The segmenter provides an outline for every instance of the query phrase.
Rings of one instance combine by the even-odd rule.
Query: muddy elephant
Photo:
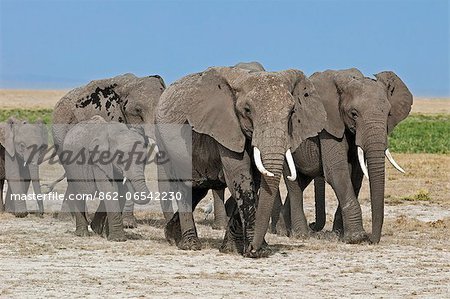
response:
[[[412,95],[402,80],[394,72],[386,71],[376,74],[374,79],[366,77],[356,68],[338,71],[329,70],[315,73],[310,77],[327,112],[327,122],[325,128],[318,137],[308,139],[293,154],[298,173],[298,182],[288,182],[289,198],[286,211],[290,215],[289,220],[294,235],[304,235],[308,233],[308,229],[303,211],[302,192],[314,177],[323,176],[333,188],[339,201],[339,206],[336,212],[333,230],[344,234],[344,239],[350,242],[360,242],[364,237],[360,208],[356,201],[362,184],[363,174],[369,178],[372,216],[372,232],[371,241],[377,244],[380,240],[384,215],[385,163],[385,156],[398,170],[403,171],[393,159],[387,147],[387,137],[397,124],[408,116],[413,102]],[[310,227],[314,230],[321,230],[325,222],[324,185],[323,181],[315,188],[320,192],[316,198],[316,223]]]
[[[213,199],[214,221],[212,225],[213,229],[222,229],[226,228],[229,219],[227,214],[227,210],[224,205],[225,201],[224,194],[225,196],[225,190],[224,189],[220,190],[212,190]],[[258,72],[265,71],[265,69],[261,63],[254,61],[250,62],[240,62],[234,65],[234,67],[242,68],[251,72]],[[228,209],[229,210],[233,209],[230,206]],[[228,200],[232,198],[230,197]]]
[[[93,230],[101,235],[104,231],[109,241],[126,241],[123,226],[122,211],[126,201],[135,200],[135,195],[150,194],[145,181],[144,170],[147,158],[147,145],[143,130],[135,127],[129,128],[124,123],[112,122],[107,122],[100,116],[94,116],[89,120],[80,122],[68,131],[64,140],[61,152],[61,162],[67,174],[68,187],[65,196],[71,210],[75,214],[76,224],[75,235],[84,236],[88,235],[88,222],[85,209],[85,201],[89,196],[99,198],[101,202],[90,225]]]
[[[235,67],[213,67],[205,71],[187,76],[174,83],[165,90],[159,101],[155,111],[157,144],[159,148],[168,155],[169,163],[162,164],[158,169],[160,191],[165,190],[182,189],[186,199],[178,202],[178,211],[166,225],[166,236],[171,239],[182,249],[200,249],[201,245],[193,221],[192,212],[197,204],[206,194],[209,189],[221,189],[228,187],[232,196],[236,199],[237,207],[229,222],[221,250],[238,252],[250,257],[265,256],[268,252],[263,244],[274,200],[279,184],[286,158],[292,172],[290,179],[295,179],[296,173],[291,154],[304,139],[317,135],[323,129],[325,118],[325,112],[321,103],[305,96],[304,88],[310,80],[297,70],[289,70],[277,72],[253,72]],[[172,143],[174,133],[167,127],[174,124],[187,125],[192,129],[191,139],[177,144]],[[191,169],[190,179],[175,186],[170,184],[186,174],[179,175],[180,170]],[[258,208],[256,209],[255,177],[261,173]],[[293,128],[303,133],[294,137],[291,133]],[[256,174],[252,169],[252,163],[257,168]],[[293,119],[294,110],[298,111]],[[301,122],[302,118],[310,121]],[[192,160],[192,170],[189,164]]]
[[[20,120],[11,117],[6,123],[0,123],[0,210],[6,209],[6,211],[14,213],[18,217],[25,217],[28,213],[25,200],[14,200],[13,197],[27,194],[30,183],[32,184],[35,194],[42,194],[41,189],[39,171],[39,167],[48,145],[48,133],[46,125],[40,120],[33,124]],[[8,187],[5,202],[5,206],[3,206],[3,190],[5,178],[8,181]],[[39,215],[43,215],[44,211],[44,206],[42,200],[38,200]]]
[[[137,77],[132,74],[125,74],[111,78],[99,80],[95,80],[84,86],[72,90],[59,100],[55,106],[53,114],[53,122],[54,124],[52,132],[56,149],[62,145],[66,134],[72,126],[95,115],[99,115],[108,121],[116,121],[122,123],[144,127],[145,135],[153,140],[155,139],[153,127],[154,119],[154,108],[157,101],[165,88],[165,84],[162,78],[157,75],[141,77]],[[133,213],[133,202],[127,202],[124,215],[124,224],[128,227],[136,227],[136,222]]]

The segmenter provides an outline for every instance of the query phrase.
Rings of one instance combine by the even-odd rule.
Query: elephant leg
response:
[[[213,226],[212,224],[213,229],[225,229],[228,222],[228,219],[225,208],[225,203],[224,199],[225,189],[220,189],[222,190],[212,190],[213,197],[214,201],[213,200],[214,208],[214,221]]]
[[[325,133],[321,132],[321,143],[322,157],[325,179],[332,187],[335,192],[338,199],[342,214],[344,233],[344,240],[348,243],[359,243],[365,241],[368,237],[363,228],[362,221],[362,214],[360,205],[356,198],[351,180],[351,174],[348,163],[348,149],[345,135],[342,141],[338,140],[324,131]]]
[[[356,198],[358,198],[359,194],[362,184],[363,177],[363,173],[360,167],[359,168],[359,163],[355,158],[354,161],[350,161],[349,166],[351,170],[351,179],[354,191]],[[343,234],[343,222],[341,209],[339,205],[338,206],[334,216],[333,227],[333,231],[341,235]],[[356,158],[356,150],[354,150],[354,155]]]
[[[247,251],[253,239],[255,230],[256,210],[256,192],[254,188],[253,179],[251,171],[251,159],[246,151],[242,154],[235,153],[219,145],[219,151],[223,167],[225,179],[227,185],[231,193],[237,204],[237,208],[230,218],[223,244],[221,248],[221,252],[237,251],[242,254]]]
[[[280,220],[277,227],[277,231],[279,235],[282,235],[290,237],[292,227],[291,218],[291,201],[290,197],[289,192],[288,192],[281,210],[281,217],[280,215],[281,222]]]
[[[130,200],[128,201],[126,201],[123,212],[123,226],[126,228],[130,228],[130,229],[138,227],[137,226],[137,221],[134,214],[134,202]]]
[[[78,193],[83,194],[87,194],[83,192],[72,183],[69,183],[65,194],[65,198],[67,201],[69,211],[73,211],[72,212],[75,218],[76,225],[75,234],[77,236],[83,237],[90,236],[88,229],[88,222],[86,212],[86,204],[84,199],[77,199],[69,200],[69,198],[74,196]]]
[[[279,189],[275,198],[274,205],[272,212],[271,219],[270,233],[275,234],[277,234],[277,225],[280,218],[281,208],[282,210],[282,204],[281,199],[280,192]]]
[[[5,207],[3,199],[4,182],[4,179],[0,179],[0,212],[4,212],[5,211]]]
[[[16,181],[17,180],[8,181],[8,187],[6,196],[5,205],[7,211],[13,213],[16,217],[21,218],[26,217],[28,214],[26,200],[22,200],[20,196],[26,195],[27,191],[24,191],[25,189],[28,190],[29,182],[28,183],[22,180]]]
[[[325,181],[323,177],[316,177],[314,180],[315,205],[315,214],[316,220],[312,223],[308,226],[314,231],[321,231],[324,227],[326,222],[325,199]]]
[[[90,224],[92,230],[99,235],[102,235],[104,231],[105,226],[107,217],[105,203],[104,205],[104,201],[100,201],[100,203]]]
[[[311,181],[311,178],[300,175],[297,180],[293,182],[288,180],[286,177],[288,175],[284,171],[286,185],[287,187],[290,205],[290,223],[291,225],[289,235],[291,237],[304,239],[309,237],[309,229],[303,207],[303,191],[306,187]],[[287,167],[284,168],[287,169]]]
[[[137,223],[136,219],[134,215],[134,201],[130,200],[126,200],[124,203],[122,216],[123,220],[123,227],[132,229],[137,227]],[[125,193],[130,191],[127,187],[127,186],[120,183],[118,184],[119,194],[120,194],[124,196],[127,194]]]
[[[159,192],[176,192],[177,190],[177,185],[173,184],[170,182],[170,178],[167,172],[171,170],[166,169],[166,165],[163,165],[157,164],[158,180],[158,186]],[[160,203],[163,214],[165,219],[167,223],[174,217],[174,212],[173,208],[172,201],[166,200],[161,200]]]
[[[177,244],[177,247],[183,250],[201,250],[201,243],[198,237],[193,217],[193,213],[198,203],[207,195],[208,189],[192,188],[192,201],[181,201],[182,206],[180,210],[180,202],[179,205],[179,210],[174,216],[178,214],[179,219],[181,236],[180,240]]]
[[[339,236],[344,237],[344,225],[343,221],[342,212],[340,204],[338,204],[334,215],[333,226],[332,231],[339,235]]]
[[[125,234],[123,226],[122,210],[121,203],[117,200],[110,200],[106,198],[102,200],[104,204],[105,211],[107,216],[107,225],[105,225],[106,234],[108,241],[114,241],[121,242],[127,240]],[[95,184],[98,191],[105,194],[109,193],[110,194],[119,193],[119,189],[118,184],[114,181],[110,181],[109,177],[103,171],[100,167],[93,166],[94,180]]]
[[[31,164],[27,167],[29,168],[30,177],[34,192],[37,196],[42,194],[40,182],[39,170],[39,166],[36,164]],[[44,204],[42,199],[37,199],[38,213],[38,217],[43,217],[44,211]]]

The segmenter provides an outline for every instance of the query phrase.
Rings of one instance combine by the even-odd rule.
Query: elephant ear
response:
[[[99,170],[105,174],[109,179],[113,179],[113,168],[112,163],[105,163],[101,161],[103,159],[99,159],[103,152],[109,152],[110,150],[108,132],[107,134],[106,130],[100,134],[95,136],[93,140],[89,144],[89,152],[90,152],[89,156],[91,161],[98,161],[94,166],[94,172],[97,172]],[[111,160],[111,157],[108,157],[107,160]],[[95,150],[95,155],[92,154]],[[114,153],[110,153],[111,156]]]
[[[388,119],[388,133],[392,132],[392,131],[397,124],[408,116],[411,110],[411,107],[413,103],[413,97],[411,93],[407,87],[404,83],[394,72],[389,71],[385,71],[377,74],[375,76],[379,82],[380,82],[385,86],[387,94],[388,99],[391,105],[390,113]]]
[[[14,141],[13,126],[15,122],[15,119],[11,118],[9,118],[7,122],[0,125],[0,143],[5,149],[8,154],[12,157],[15,155]]]
[[[310,80],[311,80],[322,104],[326,112],[327,120],[324,129],[329,133],[334,136],[338,138],[342,138],[344,134],[345,129],[345,125],[341,118],[339,109],[340,97],[336,84],[334,80],[334,71],[327,71],[323,72],[317,72],[310,76]]]
[[[209,135],[222,145],[231,150],[237,152],[243,152],[245,144],[245,138],[235,111],[235,106],[236,98],[233,90],[222,74],[227,71],[222,69],[220,73],[214,69],[210,69],[198,75],[189,90],[189,100],[197,104],[192,106],[188,101],[188,121],[195,132]]]
[[[280,72],[289,79],[290,84],[290,91],[294,98],[294,111],[291,117],[290,124],[290,130],[292,138],[291,145],[291,150],[295,151],[302,142],[308,138],[316,136],[325,128],[327,118],[325,109],[313,84],[301,71],[295,70]]]

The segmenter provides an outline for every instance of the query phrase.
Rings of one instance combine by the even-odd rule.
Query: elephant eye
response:
[[[245,107],[244,110],[246,115],[249,115],[247,116],[251,115],[251,111],[249,107]]]
[[[358,116],[357,112],[353,110],[352,112],[351,110],[351,115],[352,119],[356,120],[358,117]]]
[[[19,150],[23,152],[23,150],[24,152],[26,147],[25,143],[21,142],[19,144]]]

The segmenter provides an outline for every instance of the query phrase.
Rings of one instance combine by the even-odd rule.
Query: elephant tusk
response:
[[[23,167],[26,167],[27,163],[28,162],[24,161]]]
[[[124,177],[123,181],[123,185],[126,183],[127,179],[127,177]]]
[[[361,168],[365,176],[369,179],[368,172],[367,168],[365,164],[364,152],[362,148],[358,146],[358,160]]]
[[[404,169],[398,165],[396,161],[393,158],[389,150],[390,149],[386,149],[385,151],[385,155],[389,161],[396,169],[402,173],[405,173]]]
[[[255,146],[254,149],[254,158],[257,168],[262,174],[266,176],[273,177],[274,175],[274,174],[265,169],[262,162],[261,158],[261,154],[259,149]]]
[[[297,173],[294,161],[292,155],[291,151],[289,148],[286,153],[286,158],[289,168],[290,172],[290,176],[287,176],[287,178],[291,181],[295,181],[297,177]]]

